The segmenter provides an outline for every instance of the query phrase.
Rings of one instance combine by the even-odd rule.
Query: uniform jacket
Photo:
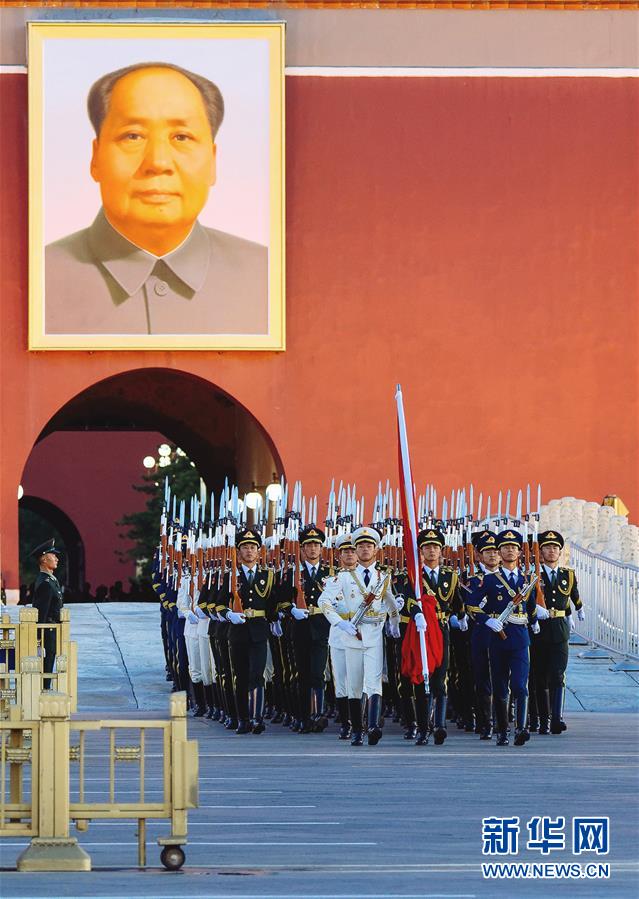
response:
[[[38,623],[59,623],[61,610],[63,606],[63,589],[56,577],[52,574],[40,571],[35,580],[32,606],[38,609]]]
[[[540,631],[536,638],[536,642],[551,643],[562,643],[568,641],[570,634],[569,617],[571,613],[571,600],[576,609],[582,608],[574,572],[571,568],[557,567],[556,585],[553,587],[544,567],[542,565],[541,576],[541,586],[544,596],[546,608],[552,613],[552,609],[565,612],[564,617],[553,617],[539,621]]]
[[[399,617],[391,585],[391,574],[379,566],[375,571],[367,588],[357,570],[352,571],[340,570],[335,576],[328,579],[319,601],[320,607],[331,625],[335,625],[346,616],[350,619],[358,610],[365,597],[372,593],[377,597],[371,603],[358,629],[361,635],[361,640],[343,633],[343,647],[360,649],[376,644],[383,637],[383,628],[387,615],[398,621]]]

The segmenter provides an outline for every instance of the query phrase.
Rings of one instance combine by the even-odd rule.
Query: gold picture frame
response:
[[[256,350],[281,351],[285,349],[284,23],[203,23],[33,22],[28,25],[29,155],[29,350]],[[107,196],[103,182],[96,186],[93,165],[97,132],[91,132],[84,99],[96,78],[130,66],[156,70],[151,64],[182,70],[221,87],[225,110],[219,138],[213,137],[212,176],[201,213],[182,244],[163,253],[130,241],[101,207]],[[204,260],[201,277],[182,280],[170,267],[197,229]],[[115,246],[127,265],[141,263],[142,283],[120,284],[109,265]],[[82,218],[91,202],[108,232],[99,232],[100,250],[94,258],[96,220]],[[163,187],[154,191],[154,203],[168,203]],[[111,93],[104,106],[110,112]]]

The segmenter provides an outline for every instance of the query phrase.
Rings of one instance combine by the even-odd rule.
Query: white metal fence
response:
[[[580,596],[584,604],[585,622],[576,621],[576,631],[585,638],[606,648],[639,659],[639,567],[612,560],[592,553],[574,544],[567,544],[568,564],[575,570]]]

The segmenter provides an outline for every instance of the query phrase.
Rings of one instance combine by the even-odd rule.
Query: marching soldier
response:
[[[339,736],[340,741],[350,739],[352,728],[350,717],[346,661],[345,634],[341,627],[333,623],[330,628],[329,639],[329,646],[331,666],[337,707],[341,725]],[[335,546],[338,554],[338,558],[341,571],[352,571],[357,565],[357,555],[352,540],[352,534],[343,534],[336,538]],[[331,608],[338,613],[343,620],[348,620],[348,611],[343,597],[339,597],[333,604]],[[324,613],[329,609],[329,604],[323,593],[318,604]]]
[[[560,533],[550,530],[539,534],[538,539],[542,564],[540,582],[545,601],[545,608],[537,605],[537,615],[540,625],[540,632],[535,638],[537,654],[537,678],[536,685],[539,715],[539,733],[543,735],[560,733],[566,728],[562,721],[562,715],[565,686],[565,676],[568,660],[570,632],[575,628],[571,615],[571,601],[575,608],[580,621],[585,619],[574,570],[558,565],[559,557],[564,545],[564,538]]]
[[[237,734],[249,733],[260,734],[265,730],[264,719],[264,699],[269,623],[276,623],[277,617],[274,590],[274,571],[258,566],[258,552],[262,542],[260,534],[251,528],[236,533],[236,546],[240,564],[237,571],[237,591],[242,611],[233,610],[234,599],[232,582],[233,572],[225,579],[218,606],[223,616],[231,625],[228,638],[230,660],[233,673],[233,682],[238,719]]]
[[[441,663],[435,668],[429,680],[430,694],[426,696],[423,684],[415,684],[414,692],[418,731],[416,745],[428,745],[431,712],[434,704],[434,745],[442,745],[447,737],[446,722],[447,680],[450,633],[449,628],[451,619],[463,632],[468,628],[458,575],[453,569],[442,564],[445,538],[442,532],[433,527],[419,532],[417,539],[422,567],[422,590],[435,597],[437,618],[443,639],[443,655]],[[418,630],[426,630],[426,621],[416,600],[410,598],[407,606]]]
[[[61,552],[55,545],[54,538],[46,541],[34,549],[30,555],[38,562],[39,570],[34,586],[32,604],[38,611],[38,623],[43,624],[58,624],[60,620],[60,613],[63,606],[63,589],[55,575]],[[44,652],[43,669],[44,673],[52,673],[56,655],[56,629],[48,627],[42,630],[42,644]],[[51,689],[51,678],[44,677],[43,682],[43,689],[47,690]]]
[[[324,715],[324,703],[325,675],[328,659],[328,639],[330,627],[318,604],[325,580],[330,574],[330,567],[321,561],[321,550],[325,540],[325,533],[312,524],[300,530],[299,539],[301,561],[300,583],[293,591],[291,570],[284,593],[290,598],[290,613],[294,620],[292,632],[297,678],[300,724],[299,733],[322,732],[328,725],[328,720]],[[299,609],[296,604],[295,590],[303,590],[306,609]]]
[[[523,746],[530,736],[527,726],[527,713],[530,637],[528,631],[529,623],[534,634],[539,632],[534,591],[530,591],[526,597],[522,599],[521,591],[528,586],[529,578],[523,574],[519,567],[523,537],[516,531],[509,529],[500,533],[497,538],[497,546],[501,562],[500,567],[493,573],[487,574],[474,592],[470,603],[476,610],[474,614],[479,626],[484,626],[492,631],[489,638],[489,655],[493,694],[498,733],[497,746],[508,746],[508,713],[509,687],[515,701],[516,711],[515,746]],[[499,619],[512,600],[514,605],[504,623]]]
[[[390,573],[375,564],[381,538],[379,533],[375,528],[361,527],[353,531],[352,538],[357,553],[358,565],[353,569],[341,570],[328,581],[319,601],[327,620],[343,632],[350,715],[352,726],[351,746],[363,746],[363,726],[362,699],[365,694],[368,698],[368,744],[374,746],[382,737],[381,720],[384,622],[389,616],[394,637],[399,635],[399,615],[392,590]]]
[[[482,611],[469,600],[466,604],[469,619],[471,635],[471,657],[481,740],[489,740],[492,736],[492,689],[489,658],[490,630],[477,620],[475,615]],[[480,590],[485,576],[498,570],[500,558],[497,548],[497,536],[489,531],[481,534],[476,541],[476,547],[480,572],[469,579],[467,587],[471,595]]]

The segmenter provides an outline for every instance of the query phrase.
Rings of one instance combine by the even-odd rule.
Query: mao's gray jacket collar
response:
[[[158,258],[133,244],[111,226],[101,208],[89,231],[89,245],[96,260],[106,269],[128,296],[132,296],[140,290],[158,262]],[[194,292],[201,289],[205,280],[209,264],[210,249],[208,237],[200,224],[196,222],[189,236],[183,244],[171,253],[160,259],[188,287]]]

